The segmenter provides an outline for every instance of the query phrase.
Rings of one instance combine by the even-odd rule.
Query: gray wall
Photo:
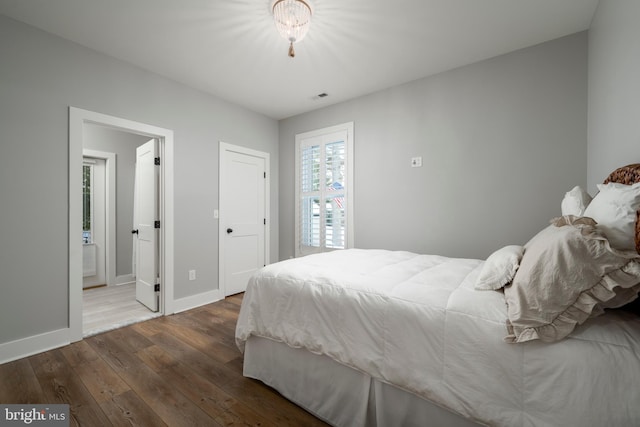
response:
[[[182,298],[218,288],[218,223],[212,216],[218,201],[218,140],[271,153],[271,170],[278,170],[278,125],[276,121],[164,78],[4,17],[0,17],[0,184],[0,343],[68,327],[68,107],[73,106],[174,130],[175,182],[175,298]],[[278,179],[272,175],[271,200],[271,218],[278,218]],[[271,255],[276,259],[278,251],[278,223],[274,220],[271,230]],[[188,281],[188,269],[197,269],[197,281]]]
[[[563,194],[574,186],[586,184],[587,140],[587,33],[583,32],[399,86],[367,96],[280,121],[280,259],[294,255],[294,134],[349,121],[355,122],[355,247],[399,249],[451,256],[485,258],[494,250],[506,244],[523,244],[560,212],[560,204]],[[410,168],[411,156],[423,156],[423,168]]]
[[[640,17],[640,0],[600,0],[589,34],[589,96],[588,189],[593,194],[597,191],[596,184],[602,182],[611,171],[623,165],[640,162],[640,25],[638,21]]]
[[[136,148],[148,141],[150,138],[92,124],[84,124],[84,144],[83,148],[115,153],[116,157],[116,262],[116,276],[128,275],[133,274],[132,267],[132,254],[133,242],[131,231],[134,227],[133,222],[133,211],[135,176]]]

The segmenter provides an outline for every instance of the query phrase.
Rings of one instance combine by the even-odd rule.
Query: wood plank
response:
[[[111,424],[99,406],[92,397],[82,382],[69,365],[60,350],[53,350],[28,358],[38,379],[43,391],[41,403],[70,404],[70,425],[107,426]]]
[[[225,366],[228,368],[232,371],[241,376],[243,375],[243,358],[240,354],[240,356],[226,363]]]
[[[230,340],[228,331],[226,331],[224,325],[219,324],[215,325],[206,321],[198,321],[194,314],[183,314],[181,315],[171,316],[168,321],[169,330],[176,333],[178,337],[182,339],[194,347],[206,353],[212,350],[212,344],[215,349],[211,356],[224,363],[238,357],[241,353],[235,344],[235,340]],[[191,332],[185,336],[185,331]],[[175,327],[179,328],[179,331],[175,329]]]
[[[211,382],[219,386],[223,386],[232,379],[229,378],[235,374],[227,369],[223,363],[202,352],[197,350],[185,342],[180,340],[175,335],[165,332],[153,335],[149,339],[164,350],[169,354],[187,365],[197,373],[206,378]]]
[[[39,382],[28,359],[21,359],[16,361],[0,365],[0,385],[0,403],[13,403],[17,404],[36,403],[43,403],[42,396],[43,392]]]
[[[71,367],[74,367],[86,363],[92,362],[100,358],[95,351],[89,346],[87,342],[83,340],[71,344],[60,349],[64,356]]]
[[[201,312],[190,314],[189,321],[194,324],[201,325],[204,331],[218,342],[228,348],[233,349],[233,354],[237,356],[241,354],[238,349],[235,340],[235,331],[236,321],[222,318],[206,311],[199,311]],[[206,330],[204,328],[206,324]]]
[[[221,388],[228,394],[249,407],[257,411],[266,418],[272,425],[281,426],[315,426],[327,425],[287,400],[270,388],[259,382],[242,376],[237,370],[229,368],[225,364],[194,348],[173,335],[165,332],[151,336],[150,339],[165,351],[188,366],[199,375]]]
[[[165,424],[130,388],[126,383],[97,353],[87,342],[85,339],[61,349],[68,361],[111,422],[115,425],[146,426],[161,426]],[[134,343],[138,341],[133,339]]]
[[[285,399],[272,389],[259,382],[242,376],[243,357],[235,345],[235,326],[243,295],[236,296],[172,316],[158,318],[95,336],[59,349],[0,365],[0,403],[69,403],[71,412],[70,425],[97,426],[119,425],[140,426],[248,425],[261,426],[326,426],[323,422]]]
[[[133,391],[131,390],[115,396],[108,400],[99,404],[114,426],[136,426],[145,427],[147,426],[160,427],[168,425]]]
[[[219,426],[211,418],[176,389],[174,385],[167,382],[132,353],[130,343],[118,341],[112,332],[93,337],[88,339],[89,343],[136,393],[166,424],[174,426]]]
[[[131,390],[127,383],[121,379],[119,375],[102,359],[98,359],[94,361],[81,364],[73,368],[95,400],[100,403],[113,399],[114,397]]]
[[[149,346],[154,345],[151,341],[131,328],[121,328],[104,334],[111,339],[118,342],[118,348],[121,348],[130,353],[134,353]]]
[[[235,425],[256,426],[265,425],[266,420],[251,408],[243,404],[229,395],[202,376],[198,374],[183,363],[181,363],[159,347],[154,346],[137,353],[139,357],[162,377],[176,386],[181,392],[213,418],[217,422],[222,425]]]
[[[142,335],[148,338],[153,335],[159,333],[164,332],[166,329],[163,322],[165,319],[164,317],[134,324],[130,326],[133,330]]]
[[[223,300],[235,305],[239,308],[241,305],[243,299],[244,293],[240,293],[228,297]]]
[[[238,350],[219,343],[210,336],[200,331],[206,330],[206,326],[196,327],[194,323],[183,315],[179,314],[165,318],[164,326],[166,327],[166,331],[178,338],[182,341],[223,363],[225,363],[238,356]]]

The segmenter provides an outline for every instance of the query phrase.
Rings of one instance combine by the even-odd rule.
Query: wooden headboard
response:
[[[613,182],[630,185],[640,182],[640,164],[632,164],[618,168],[614,171],[605,179],[604,184]],[[640,254],[640,210],[636,212],[635,242],[636,251]]]

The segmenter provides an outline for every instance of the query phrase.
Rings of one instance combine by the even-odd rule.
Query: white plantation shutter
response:
[[[344,249],[353,245],[352,226],[353,126],[353,122],[333,127],[296,135],[296,256],[336,249]]]
[[[300,176],[301,182],[300,207],[301,217],[299,221],[301,233],[301,241],[305,246],[316,247],[320,247],[320,224],[319,220],[320,210],[319,200],[320,196],[320,174],[321,170],[320,159],[320,145],[307,145],[301,148],[302,152],[301,156],[301,171]]]
[[[324,226],[325,233],[324,238],[326,248],[341,249],[345,248],[345,206],[344,197],[345,193],[346,151],[346,135],[341,135],[338,141],[325,143],[325,158],[324,160],[326,181],[325,179],[324,206],[326,210]]]

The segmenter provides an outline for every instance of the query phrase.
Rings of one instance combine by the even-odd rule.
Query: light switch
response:
[[[411,166],[414,167],[422,167],[422,157],[420,156],[416,157],[412,157],[411,162]]]

